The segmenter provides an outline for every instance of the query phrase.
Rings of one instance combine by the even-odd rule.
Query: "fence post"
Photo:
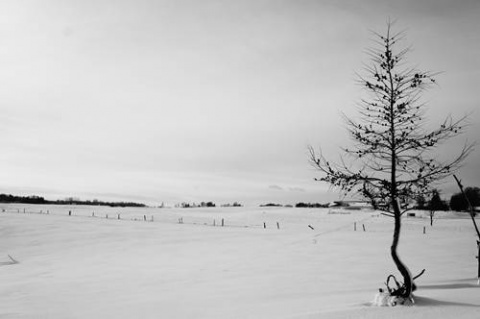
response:
[[[280,225],[278,221],[276,224],[277,224],[277,229],[280,229]]]
[[[117,219],[120,220],[120,214],[117,214]]]
[[[423,230],[423,234],[426,234],[426,227],[424,225]]]
[[[224,226],[224,219],[222,217],[222,224],[221,224],[223,228]]]
[[[365,225],[363,223],[362,225],[364,233],[366,230],[365,229]]]
[[[354,222],[354,231],[358,230],[356,228],[356,222]]]
[[[266,229],[266,223],[264,221],[263,226],[264,224],[264,229]]]

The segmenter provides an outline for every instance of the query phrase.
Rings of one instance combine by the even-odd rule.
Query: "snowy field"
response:
[[[0,318],[216,318],[480,318],[480,288],[477,284],[477,268],[475,234],[472,223],[464,214],[442,213],[431,228],[427,217],[417,211],[416,217],[405,217],[399,253],[415,275],[426,267],[426,273],[417,280],[416,306],[385,308],[370,306],[375,293],[383,284],[388,274],[396,272],[389,254],[393,225],[392,219],[371,211],[330,211],[326,209],[266,208],[209,208],[187,209],[109,208],[78,206],[38,206],[0,204]]]

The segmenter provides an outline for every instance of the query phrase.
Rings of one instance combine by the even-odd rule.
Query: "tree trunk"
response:
[[[401,229],[401,214],[399,206],[397,201],[393,201],[394,219],[395,224],[394,227],[393,241],[391,247],[391,255],[394,262],[398,270],[402,276],[405,289],[400,292],[399,296],[406,299],[410,298],[413,290],[413,281],[412,276],[409,270],[405,264],[401,261],[397,253],[397,249],[399,241]]]

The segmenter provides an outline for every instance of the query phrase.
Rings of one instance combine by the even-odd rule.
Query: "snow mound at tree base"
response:
[[[413,297],[409,298],[405,298],[397,296],[392,296],[390,293],[386,292],[378,292],[375,296],[373,301],[372,302],[372,306],[382,307],[386,307],[387,306],[391,307],[399,305],[407,306],[411,306],[415,303]]]

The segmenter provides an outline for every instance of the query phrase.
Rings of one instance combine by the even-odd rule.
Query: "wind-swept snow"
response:
[[[415,275],[425,267],[427,272],[417,280],[416,305],[412,307],[372,307],[371,302],[379,288],[383,288],[387,275],[396,271],[389,255],[393,224],[391,219],[371,211],[355,211],[333,214],[328,209],[258,208],[174,209],[102,208],[59,206],[0,205],[0,318],[311,318],[480,318],[480,292],[476,277],[477,268],[475,234],[468,216],[452,213],[444,214],[430,227],[428,217],[405,217],[399,253]],[[18,262],[13,264],[8,255]]]

